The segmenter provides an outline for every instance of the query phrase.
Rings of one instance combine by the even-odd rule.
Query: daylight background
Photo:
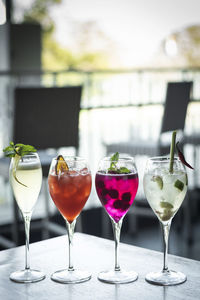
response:
[[[53,85],[62,86],[72,84],[82,84],[84,88],[82,99],[82,110],[80,116],[80,154],[90,159],[92,170],[96,170],[99,159],[106,154],[106,145],[112,143],[149,140],[156,141],[159,136],[166,90],[167,82],[171,81],[190,80],[194,82],[193,94],[195,99],[199,99],[200,92],[198,67],[200,67],[200,0],[187,1],[175,0],[164,1],[156,0],[147,1],[143,0],[128,0],[124,1],[116,0],[72,0],[31,0],[25,1],[15,0],[13,4],[13,23],[40,23],[42,30],[42,70],[51,70],[55,73],[42,75],[42,84],[49,86]],[[188,109],[185,131],[189,133],[199,132],[199,104],[192,104]],[[152,118],[155,114],[158,118]]]
[[[14,92],[17,87],[58,87],[76,85],[82,85],[81,110],[79,116],[79,155],[85,157],[89,162],[93,177],[93,182],[100,158],[108,154],[109,145],[125,142],[130,148],[135,144],[142,145],[146,142],[156,143],[161,136],[160,132],[165,104],[166,90],[168,82],[185,81],[193,81],[193,90],[186,114],[184,135],[189,137],[191,143],[184,147],[187,160],[195,167],[194,171],[188,171],[189,179],[189,196],[180,210],[175,220],[182,232],[187,233],[182,235],[174,230],[174,242],[170,252],[200,260],[199,242],[190,247],[188,241],[189,233],[194,232],[194,240],[200,241],[199,231],[200,159],[200,121],[200,0],[148,0],[15,0],[6,2],[12,3],[11,18],[5,25],[0,25],[0,32],[4,39],[0,39],[0,149],[4,148],[12,138],[14,103]],[[158,237],[158,223],[145,198],[142,185],[144,169],[147,157],[142,156],[139,150],[135,156],[140,182],[136,200],[127,215],[122,240],[126,242],[156,250],[161,250],[161,243]],[[93,184],[92,193],[81,215],[83,222],[83,232],[109,238],[113,238],[108,218],[102,208]],[[1,178],[0,185],[1,226],[6,226],[4,238],[10,238],[7,227],[13,224],[13,200],[9,182]],[[64,227],[63,221],[47,192],[43,190],[34,211],[33,221],[50,220]],[[32,236],[34,241],[44,239],[42,226],[37,226]],[[5,69],[5,64],[7,57],[16,63],[15,68],[9,65]],[[38,29],[37,42],[28,29],[33,28]],[[57,152],[75,154],[71,149],[53,149]],[[137,215],[137,210],[142,207],[148,210],[148,214]],[[52,122],[57,122],[60,107],[58,107]],[[18,34],[13,34],[8,28],[19,29]],[[50,233],[50,237],[57,234],[63,234],[63,227],[61,232]],[[6,240],[6,247],[14,245]],[[23,234],[19,243],[24,244]],[[179,118],[173,113],[170,118]],[[112,152],[119,151],[116,146]],[[29,27],[28,23],[37,24]],[[36,56],[38,65],[34,64]],[[31,51],[33,46],[37,51]]]
[[[130,68],[138,66],[164,66],[169,65],[184,66],[200,64],[199,54],[200,34],[200,19],[199,15],[200,7],[200,2],[196,0],[185,1],[179,0],[160,1],[156,0],[147,1],[143,0],[128,0],[124,1],[116,0],[75,0],[71,1],[67,0],[25,1],[16,0],[14,3],[14,18],[16,22],[29,21],[37,21],[43,24],[43,30],[49,33],[50,37],[44,40],[43,67],[48,68],[64,68],[68,67],[93,68]],[[195,51],[193,47],[198,47]]]

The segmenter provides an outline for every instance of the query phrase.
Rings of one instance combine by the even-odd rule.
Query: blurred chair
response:
[[[79,142],[79,135],[78,131],[81,94],[81,86],[74,86],[70,87],[60,87],[46,88],[42,87],[36,88],[16,88],[15,93],[14,124],[13,129],[13,142],[22,141],[26,144],[32,144],[39,150],[45,150],[49,148],[57,149],[61,147],[75,147],[77,153],[78,150]],[[47,169],[45,168],[43,170],[44,175],[47,176]],[[43,156],[42,158],[43,166],[45,167],[46,159],[43,163]]]
[[[193,82],[169,82],[167,85],[166,96],[162,121],[160,133],[158,141],[139,141],[141,140],[120,143],[110,144],[105,145],[107,154],[115,153],[116,151],[133,156],[139,155],[152,156],[166,155],[169,154],[171,141],[171,132],[176,129],[181,134],[181,138],[183,138],[183,134],[188,104],[190,100],[193,84]],[[136,197],[133,209],[130,209],[129,214],[129,223],[132,230],[135,234],[137,231],[137,217],[140,216],[150,217],[154,217],[154,215],[143,196],[140,192],[140,197]],[[144,174],[140,174],[141,179]],[[187,214],[186,219],[190,218]],[[186,208],[188,203],[185,203]],[[188,202],[186,198],[186,202]]]
[[[196,133],[192,133],[194,134],[188,134],[184,135],[183,142],[184,146],[188,145],[192,146],[192,147],[193,165],[194,169],[192,173],[193,173],[194,181],[193,186],[194,184],[194,188],[200,188],[199,173],[199,158],[200,142],[200,134]]]
[[[186,160],[191,161],[193,156],[193,160],[192,165],[195,169],[190,172],[191,177],[188,178],[193,180],[192,187],[189,191],[190,202],[186,203],[188,204],[184,206],[185,211],[184,212],[187,217],[186,220],[187,231],[188,239],[188,243],[191,244],[194,242],[194,227],[195,221],[199,219],[199,209],[198,209],[200,197],[200,181],[199,166],[200,158],[199,154],[200,146],[200,134],[196,133],[184,135],[183,141],[182,142],[184,146],[184,148],[189,145],[191,151],[189,157],[186,156]],[[180,227],[181,229],[181,225],[180,223]]]
[[[137,140],[120,143],[107,144],[105,145],[107,154],[116,152],[125,153],[133,156],[137,155],[141,155],[154,156],[168,154],[170,146],[171,140],[166,134],[176,129],[183,132],[184,130],[187,107],[189,102],[193,84],[192,82],[169,82],[167,85],[166,97],[164,105],[164,111],[159,138],[158,141],[147,140],[145,141],[141,140]],[[156,117],[155,115],[151,117]],[[171,134],[168,136],[171,137]]]
[[[69,87],[55,87],[51,88],[41,87],[36,87],[16,88],[14,95],[13,137],[14,143],[21,142],[21,143],[34,145],[38,151],[40,158],[43,171],[44,187],[46,195],[45,200],[45,206],[46,214],[42,225],[44,230],[46,230],[46,237],[48,237],[48,230],[62,235],[66,231],[61,227],[56,224],[49,222],[49,205],[48,201],[49,197],[47,185],[47,179],[49,168],[53,156],[55,156],[56,149],[63,147],[74,147],[76,154],[78,153],[79,141],[79,117],[82,86],[71,86]],[[0,158],[0,175],[7,179],[8,179],[8,169],[10,160],[6,158]],[[14,200],[14,239],[17,245],[18,239],[17,225],[18,217],[18,209]],[[52,154],[46,150],[50,148],[55,150]]]

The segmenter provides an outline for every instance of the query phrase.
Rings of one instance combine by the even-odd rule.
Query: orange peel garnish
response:
[[[66,172],[70,169],[69,168],[62,155],[59,155],[57,158],[57,162],[55,168],[56,175],[59,175],[59,173]]]

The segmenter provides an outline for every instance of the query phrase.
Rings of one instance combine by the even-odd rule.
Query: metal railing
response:
[[[13,102],[12,95],[14,88],[20,86],[61,86],[82,84],[84,88],[82,97],[80,119],[80,154],[90,159],[92,169],[96,170],[98,160],[105,154],[105,143],[125,141],[132,141],[139,138],[142,140],[147,139],[156,140],[159,135],[167,82],[172,81],[193,81],[193,97],[188,109],[185,129],[187,133],[196,133],[200,132],[200,124],[199,120],[200,112],[200,68],[187,68],[183,69],[177,68],[136,68],[138,69],[120,70],[100,70],[86,71],[78,70],[48,71],[0,71],[0,103],[1,107],[0,116],[0,147],[3,147],[8,141],[11,130],[9,125],[12,119]]]

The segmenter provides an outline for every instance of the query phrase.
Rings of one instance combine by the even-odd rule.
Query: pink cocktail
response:
[[[96,181],[95,179],[96,186],[96,190],[99,198],[102,204],[105,208],[107,212],[114,221],[117,222],[126,214],[129,208],[132,204],[135,198],[137,192],[138,186],[138,177],[137,173],[133,174],[134,173],[126,174],[104,174],[99,171],[96,175]]]
[[[134,281],[138,278],[138,274],[133,271],[127,271],[121,270],[119,263],[118,256],[118,249],[120,238],[120,234],[123,218],[129,209],[133,202],[135,198],[137,192],[138,186],[138,176],[136,167],[134,161],[133,157],[120,158],[119,153],[117,152],[112,156],[103,158],[99,163],[98,170],[96,174],[95,182],[97,194],[102,204],[110,218],[112,223],[115,243],[115,266],[114,270],[99,272],[98,279],[104,282],[111,283],[126,283]]]

